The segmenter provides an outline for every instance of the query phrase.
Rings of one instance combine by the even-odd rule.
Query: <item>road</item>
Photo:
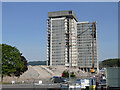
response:
[[[66,88],[69,86],[67,84],[42,84],[38,85],[28,84],[5,84],[3,85],[2,86],[2,90],[86,90],[88,89],[74,88],[70,89]],[[105,90],[106,88],[107,87],[101,87],[101,86],[97,88],[97,90],[101,90],[103,88]],[[120,89],[114,89],[115,90],[120,90]],[[62,85],[63,88],[61,88],[61,85]],[[113,89],[109,89],[112,90],[113,90]]]
[[[60,87],[61,87],[60,84],[43,84],[39,85],[27,84],[6,84],[2,85],[2,90],[61,90]]]
[[[70,90],[68,88],[68,84],[43,84],[38,85],[28,84],[5,84],[3,85],[2,86],[2,90]],[[76,88],[74,89],[71,90],[82,90],[84,89]],[[62,85],[62,87],[60,86]]]

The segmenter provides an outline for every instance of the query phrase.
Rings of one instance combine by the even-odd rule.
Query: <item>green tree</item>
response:
[[[101,62],[100,66],[105,67],[120,67],[120,59],[118,58],[114,58],[116,59],[108,59]]]
[[[2,79],[2,73],[1,75],[2,71],[2,45],[0,43],[0,71],[1,81]]]
[[[4,75],[5,76],[13,76],[11,75],[16,76],[20,76],[21,75],[24,68],[24,63],[21,58],[21,54],[19,50],[15,47],[9,46],[11,45],[3,44],[2,45],[2,79]]]
[[[71,72],[70,78],[71,77],[76,77],[74,73],[75,72]]]
[[[62,74],[63,77],[69,77],[69,72],[68,71],[64,71]],[[76,77],[73,71],[72,73],[71,71],[70,76],[71,77]]]
[[[68,71],[64,71],[62,75],[65,77],[69,77],[69,72]]]
[[[24,64],[23,69],[17,68],[17,70],[18,71],[14,72],[14,75],[18,77],[23,73],[28,70],[27,63],[27,61],[25,57],[24,56],[20,56],[21,58],[21,60]]]

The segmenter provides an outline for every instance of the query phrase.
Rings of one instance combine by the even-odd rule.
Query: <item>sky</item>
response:
[[[67,10],[73,10],[76,15],[77,15],[79,23],[81,21],[88,21],[90,22],[97,21],[98,44],[98,55],[99,61],[111,58],[117,58],[118,56],[118,3],[116,2],[15,2],[3,2],[2,5],[2,43],[7,44],[14,46],[20,50],[20,51],[25,57],[28,61],[44,61],[46,60],[47,46],[47,26],[48,12],[58,11]]]

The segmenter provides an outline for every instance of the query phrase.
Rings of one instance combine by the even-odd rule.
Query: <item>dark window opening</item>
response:
[[[72,14],[72,11],[69,11],[69,14]]]

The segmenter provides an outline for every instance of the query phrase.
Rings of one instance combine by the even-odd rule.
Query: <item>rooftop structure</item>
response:
[[[77,22],[78,20],[78,19],[74,12],[71,10],[67,10],[69,11],[60,11],[52,12],[48,12],[48,17],[51,18],[61,18],[61,17],[74,18]]]

